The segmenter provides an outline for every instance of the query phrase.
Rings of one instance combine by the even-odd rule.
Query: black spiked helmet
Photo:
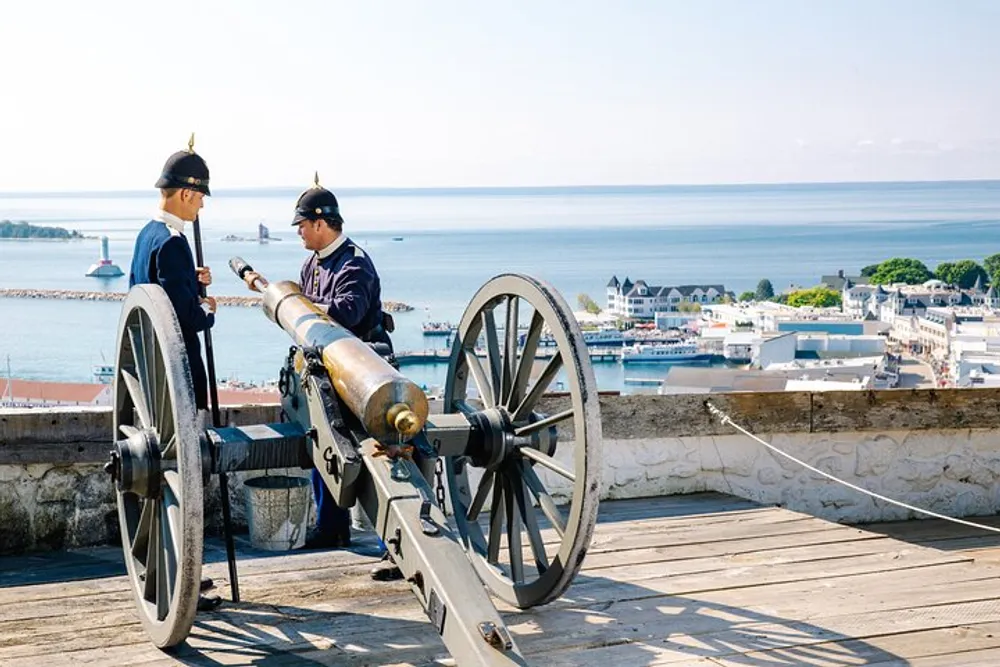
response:
[[[161,176],[154,186],[159,189],[170,188],[178,188],[194,190],[210,196],[209,183],[209,170],[203,158],[193,151],[193,134],[189,144],[188,150],[176,152],[168,158],[164,165]]]
[[[291,226],[297,226],[306,220],[317,220],[322,219],[343,224],[343,219],[340,214],[338,201],[333,193],[319,185],[318,173],[315,177],[315,185],[301,194],[296,204],[295,215]]]

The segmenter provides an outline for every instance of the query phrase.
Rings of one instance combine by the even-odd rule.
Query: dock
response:
[[[396,361],[402,366],[421,364],[448,363],[451,357],[451,349],[426,349],[413,351],[403,351],[395,354]],[[588,352],[592,362],[616,363],[621,360],[621,348],[588,348]],[[546,360],[552,358],[556,348],[539,348],[535,354],[535,360]],[[487,355],[486,349],[476,348],[476,355],[484,359]]]
[[[934,520],[851,527],[777,507],[762,506],[731,496],[713,493],[603,502],[591,548],[579,576],[564,597],[544,607],[520,611],[498,604],[529,665],[551,667],[695,665],[700,667],[795,666],[994,666],[1000,663],[1000,538],[995,534]],[[65,665],[351,665],[448,665],[445,648],[405,583],[374,583],[366,574],[375,561],[374,537],[363,534],[351,550],[275,554],[252,550],[243,537],[239,542],[242,601],[199,616],[187,644],[168,654],[148,643],[136,618],[118,548],[105,548],[0,558],[0,664],[9,667]],[[213,577],[226,597],[226,565],[221,540],[207,540],[205,575]],[[998,527],[1000,517],[982,520]]]

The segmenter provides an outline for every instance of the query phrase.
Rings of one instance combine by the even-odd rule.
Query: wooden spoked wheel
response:
[[[520,609],[543,604],[560,596],[573,581],[589,546],[598,510],[601,463],[601,425],[597,387],[587,349],[574,315],[558,292],[542,280],[506,273],[487,282],[473,298],[458,327],[444,394],[444,411],[464,413],[478,422],[491,424],[492,441],[479,456],[446,457],[445,466],[457,527],[477,573],[497,596]],[[544,393],[558,387],[564,382],[565,396],[547,399],[548,415],[538,409]]]
[[[155,645],[164,649],[186,640],[194,620],[198,599],[203,547],[203,514],[202,437],[199,430],[190,369],[179,325],[171,302],[159,285],[138,285],[128,293],[121,315],[118,334],[113,418],[115,446],[107,468],[115,480],[120,529],[126,565],[133,595],[145,630]]]

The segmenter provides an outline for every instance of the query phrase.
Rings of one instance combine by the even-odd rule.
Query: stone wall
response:
[[[108,458],[112,426],[110,408],[34,408],[21,410],[0,410],[0,554],[111,543],[119,542],[116,501],[109,475],[103,471],[103,464]],[[242,425],[278,421],[278,406],[245,406],[236,408],[223,408],[222,417],[225,424]],[[206,526],[209,532],[218,532],[222,524],[218,477],[213,477],[205,495]],[[242,480],[265,473],[237,473],[231,476],[230,493],[235,521],[240,528],[245,528]],[[267,472],[299,474],[304,472],[280,470]]]
[[[915,506],[957,517],[991,515],[1000,511],[1000,392],[993,390],[928,390],[826,393],[762,393],[752,394],[619,397],[602,402],[604,437],[603,498],[627,498],[713,491],[731,494],[766,504],[776,504],[834,521],[857,523],[915,518],[921,515],[840,485],[789,460],[714,418],[704,405],[707,399],[726,412],[736,423],[799,460],[868,491]]]
[[[960,516],[993,514],[1000,510],[1000,446],[996,434],[1000,421],[1000,391],[986,389],[824,393],[772,393],[660,396],[601,396],[603,443],[603,498],[641,497],[713,490],[769,504],[778,504],[836,521],[859,522],[908,518],[913,514],[834,483],[775,454],[711,416],[705,404],[708,399],[749,430],[809,464],[873,492],[942,513]],[[0,553],[105,543],[117,540],[117,518],[110,481],[100,467],[107,455],[111,413],[106,409],[52,409],[0,413]],[[276,406],[249,406],[227,410],[223,420],[237,425],[277,421]],[[217,479],[206,494],[206,525],[217,532],[221,518]],[[237,524],[244,525],[241,480],[256,473],[235,474],[230,490]],[[567,407],[565,399],[549,398],[542,407],[551,413]],[[569,441],[574,437],[571,428],[559,436]],[[560,480],[546,478],[556,488]]]

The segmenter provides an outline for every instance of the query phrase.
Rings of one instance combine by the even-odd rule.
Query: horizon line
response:
[[[568,184],[532,185],[394,186],[345,186],[336,188],[336,192],[358,195],[373,194],[436,194],[470,192],[499,194],[532,191],[543,193],[575,190],[596,193],[619,190],[694,189],[832,186],[916,185],[947,184],[1000,184],[999,178],[890,180],[802,181],[753,181],[718,183],[658,183],[598,184],[573,185]],[[0,190],[0,198],[91,196],[149,196],[156,188],[142,189],[110,190]],[[237,186],[218,189],[213,195],[242,195],[262,192],[279,193],[302,193],[302,186],[278,185],[257,186]]]

